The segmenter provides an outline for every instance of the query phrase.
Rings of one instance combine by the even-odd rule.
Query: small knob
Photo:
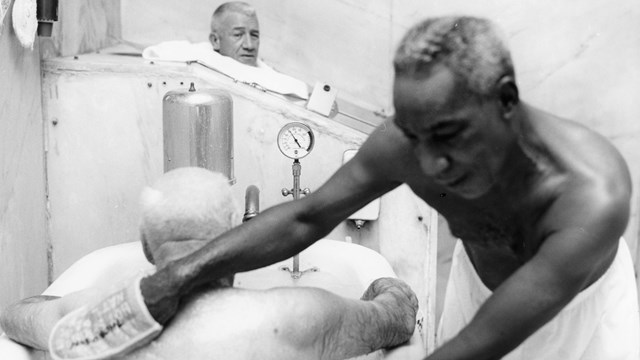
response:
[[[293,193],[293,191],[291,190],[285,189],[287,188],[282,188],[281,192],[284,197],[285,195],[285,197],[289,195],[292,195]]]
[[[307,195],[311,193],[309,192],[311,192],[309,188],[305,188],[302,190],[302,194],[306,196]]]

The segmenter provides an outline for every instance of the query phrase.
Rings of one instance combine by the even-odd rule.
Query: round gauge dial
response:
[[[293,122],[285,125],[278,134],[277,143],[280,150],[284,155],[292,159],[299,159],[305,157],[312,150],[314,143],[314,135],[310,127],[302,123],[297,122]]]

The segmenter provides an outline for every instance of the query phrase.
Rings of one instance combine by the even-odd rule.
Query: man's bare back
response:
[[[197,294],[190,298],[158,339],[145,348],[136,351],[126,358],[131,360],[162,359],[229,359],[255,360],[339,359],[361,355],[372,351],[371,345],[394,342],[384,337],[400,335],[400,342],[405,341],[402,328],[390,329],[390,322],[384,319],[407,317],[408,322],[413,324],[414,315],[397,310],[404,308],[410,303],[402,304],[391,298],[363,302],[359,300],[342,298],[321,289],[310,288],[276,288],[264,291],[230,288],[211,290]],[[389,278],[388,283],[395,293],[405,285]],[[399,350],[421,354],[415,348]],[[372,357],[377,358],[383,356],[380,352]],[[404,302],[401,294],[397,299]],[[397,359],[403,358],[400,352]]]

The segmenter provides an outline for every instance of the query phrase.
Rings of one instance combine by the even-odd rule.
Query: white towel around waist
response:
[[[598,359],[617,360],[636,360],[640,358],[640,318],[636,285],[631,257],[625,241],[621,239],[615,260],[603,276],[590,286],[581,292],[555,317],[532,335],[518,347],[503,358],[505,360],[543,359],[548,360],[594,360]],[[493,294],[481,281],[459,240],[454,251],[451,270],[446,292],[443,312],[439,326],[437,343],[441,345],[456,335],[465,326],[469,323],[482,304]]]

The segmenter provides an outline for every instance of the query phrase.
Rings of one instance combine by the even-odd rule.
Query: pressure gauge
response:
[[[277,140],[277,143],[280,150],[284,155],[292,159],[299,159],[305,157],[312,150],[314,143],[314,135],[310,127],[305,124],[297,122],[293,122],[285,125],[279,132]]]

